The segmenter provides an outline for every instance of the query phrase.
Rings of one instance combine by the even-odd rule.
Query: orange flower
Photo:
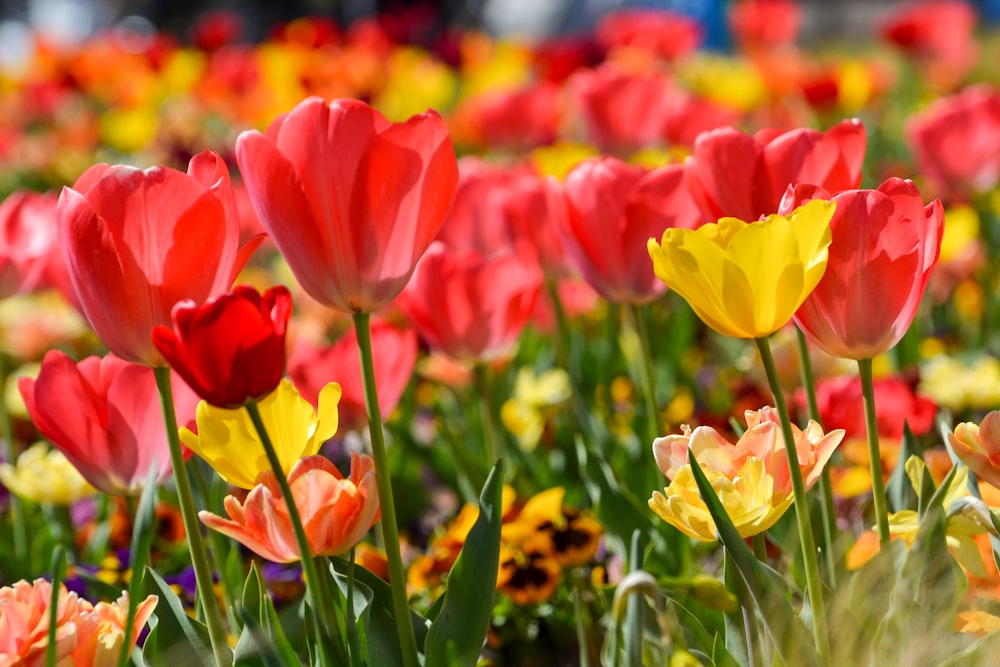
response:
[[[340,555],[355,546],[381,517],[375,479],[374,464],[370,457],[352,452],[351,475],[346,480],[334,465],[320,455],[305,457],[297,462],[287,477],[313,555]],[[205,511],[200,512],[199,517],[204,524],[238,541],[262,557],[277,562],[293,562],[301,559],[288,511],[272,472],[262,473],[242,504],[233,496],[226,496],[224,504],[229,520]]]

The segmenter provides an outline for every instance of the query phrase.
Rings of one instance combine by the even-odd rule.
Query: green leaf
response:
[[[355,564],[354,572],[355,584],[355,610],[359,610],[359,605],[363,605],[365,617],[364,630],[372,666],[403,664],[401,647],[393,614],[392,594],[389,584],[365,568]],[[346,579],[349,563],[343,558],[330,558],[334,575],[333,579],[346,591]],[[411,611],[411,620],[413,624],[418,648],[424,644],[427,633],[427,622],[423,617]],[[356,599],[361,591],[365,591],[363,600]],[[371,595],[369,603],[367,590]]]
[[[899,455],[897,460],[899,463],[895,467],[886,486],[886,495],[890,511],[897,512],[906,509],[912,509],[916,506],[917,500],[916,492],[906,473],[904,463],[913,455],[922,457],[922,449],[911,429],[908,422],[904,422],[904,431]]]
[[[240,607],[237,611],[243,624],[243,629],[234,651],[234,667],[284,667],[288,664],[284,662],[272,643],[269,639],[255,616],[245,607]]]
[[[444,601],[440,613],[429,629],[425,645],[426,665],[474,666],[479,660],[488,630],[496,591],[496,573],[498,569],[502,517],[501,502],[503,463],[502,458],[493,466],[480,495],[479,515],[448,577]]]
[[[735,567],[735,575],[741,577],[746,586],[745,591],[758,611],[758,619],[776,653],[787,664],[802,667],[819,664],[819,656],[811,641],[809,633],[791,607],[791,595],[786,582],[781,576],[757,560],[733,524],[692,452],[689,452],[689,462],[701,496],[714,520],[721,540]]]
[[[153,615],[156,621],[145,642],[143,649],[143,663],[148,667],[176,667],[180,665],[210,665],[215,663],[207,628],[204,624],[192,618],[186,613],[182,602],[158,573],[147,567],[143,576],[144,594],[154,594],[160,598]]]

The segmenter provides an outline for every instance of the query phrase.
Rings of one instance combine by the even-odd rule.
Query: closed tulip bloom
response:
[[[474,250],[451,250],[436,242],[421,261],[399,304],[419,334],[431,347],[459,360],[477,362],[493,360],[509,353],[530,320],[542,286],[542,272],[516,254],[506,253],[486,256]]]
[[[978,424],[971,422],[960,423],[954,428],[954,433],[948,434],[948,440],[955,455],[973,471],[978,478],[994,486],[1000,487],[1000,411],[992,411]]]
[[[874,358],[895,346],[911,324],[939,255],[944,221],[943,206],[936,200],[925,207],[917,189],[911,181],[891,177],[876,190],[853,190],[834,195],[814,186],[802,185],[789,189],[778,211],[786,213],[811,200],[831,199],[837,206],[830,223],[832,242],[829,247],[826,274],[795,314],[795,321],[812,343],[833,356],[857,360]]]
[[[768,336],[786,324],[821,279],[826,268],[828,248],[831,242],[830,221],[836,207],[832,202],[814,200],[786,215],[772,215],[761,221],[748,223],[734,218],[723,218],[716,224],[707,224],[695,230],[668,229],[659,244],[652,237],[648,242],[648,250],[657,276],[686,300],[705,323],[719,333],[739,338],[756,338]]]
[[[920,173],[928,179],[936,194],[951,200],[967,198],[973,194],[989,192],[1000,182],[1000,91],[989,85],[983,84],[970,87],[954,95],[937,99],[907,121],[905,136]]]
[[[371,458],[354,452],[352,456],[350,477],[345,478],[331,462],[322,456],[307,456],[296,463],[288,476],[288,482],[313,556],[336,556],[347,552],[357,544],[380,518],[380,508],[375,479],[374,464]],[[280,563],[296,562],[301,558],[285,501],[271,471],[266,471],[241,504],[234,496],[226,496],[224,506],[229,519],[225,519],[206,511],[199,512],[199,517],[206,526],[236,540],[263,558]]]
[[[597,39],[600,45],[607,49],[630,48],[646,51],[666,60],[672,60],[696,49],[704,36],[702,26],[696,19],[681,13],[661,9],[637,8],[618,9],[610,13],[600,20],[595,30]]]
[[[641,304],[650,302],[665,291],[664,285],[657,280],[643,250],[643,240],[663,234],[665,230],[675,228],[692,229],[700,223],[700,216],[687,188],[681,166],[672,165],[648,172],[612,157],[603,157],[585,160],[567,176],[564,185],[566,208],[565,215],[554,218],[565,248],[589,284],[606,299],[616,303]]]
[[[153,331],[153,343],[173,368],[198,395],[212,405],[225,408],[235,408],[263,397],[275,390],[283,377],[285,368],[285,335],[292,308],[291,297],[287,288],[280,286],[267,290],[263,296],[252,287],[241,284],[228,293],[216,297],[201,305],[188,301],[178,303],[173,310],[173,329],[158,325]]]
[[[716,526],[698,491],[688,459],[688,451],[692,452],[708,478],[742,537],[750,537],[766,530],[776,522],[792,503],[794,498],[784,441],[776,409],[767,407],[757,411],[745,411],[747,429],[734,446],[711,427],[703,426],[692,430],[685,426],[681,435],[670,435],[653,441],[653,453],[658,466],[671,483],[662,492],[655,492],[648,503],[656,514],[689,536],[704,541],[717,540]],[[810,421],[805,430],[792,426],[795,447],[806,490],[812,487],[819,478],[823,469],[845,434],[841,429],[825,433],[817,423]]]
[[[329,104],[312,96],[272,122],[264,134],[252,130],[240,134],[236,146],[237,160],[250,197],[265,227],[304,290],[322,304],[347,312],[371,312],[388,304],[406,285],[417,262],[437,234],[452,203],[458,178],[456,157],[445,123],[435,112],[419,114],[402,123],[391,123],[369,105],[355,100],[335,100]]]
[[[271,469],[262,442],[247,410],[219,408],[203,401],[198,404],[196,414],[197,434],[186,427],[180,429],[180,438],[185,445],[200,456],[227,482],[240,488],[249,489],[255,485],[260,474]],[[275,391],[259,401],[258,410],[283,470],[287,475],[299,458],[316,454],[322,445],[337,432],[339,422],[337,407],[341,394],[339,384],[329,383],[319,392],[318,409],[301,397],[290,381],[282,380]]]
[[[37,378],[20,378],[18,387],[28,412],[38,431],[52,443],[94,487],[104,492],[119,495],[135,495],[140,493],[152,467],[156,470],[157,483],[162,483],[171,473],[171,464],[160,400],[153,369],[129,363],[110,353],[104,357],[88,357],[77,363],[60,351],[52,350],[45,355]],[[178,424],[183,425],[194,419],[197,396],[182,382],[171,382]]]
[[[71,188],[64,188],[58,203],[59,235],[73,287],[90,325],[109,349],[124,360],[156,367],[166,364],[150,339],[153,326],[170,324],[171,308],[184,298],[200,302],[226,291],[258,242],[239,248],[239,223],[226,164],[216,153],[205,152],[192,157],[187,173],[157,166],[143,171],[131,166],[98,164],[87,170]]]
[[[658,143],[663,129],[668,99],[669,80],[659,74],[633,74],[622,71],[609,63],[593,70],[581,70],[570,79],[568,83],[590,139],[603,151],[627,154]]]
[[[368,426],[365,398],[356,333],[352,328],[333,344],[319,348],[301,338],[293,348],[288,358],[288,374],[303,398],[316,407],[321,390],[331,378],[338,382],[343,392],[339,405],[339,427],[346,430],[360,430]],[[413,329],[400,327],[384,320],[374,318],[371,322],[371,345],[380,413],[387,416],[395,409],[412,376],[418,353],[418,339]]]
[[[802,10],[796,0],[740,0],[729,5],[728,21],[735,39],[743,50],[751,52],[773,49],[780,47],[794,45],[802,20]]]
[[[857,120],[845,120],[824,132],[812,129],[797,129],[786,132],[762,130],[752,137],[729,126],[701,134],[695,142],[693,154],[685,162],[686,175],[693,197],[702,211],[705,220],[713,221],[723,217],[733,217],[750,221],[775,213],[789,184],[808,183],[818,185],[833,193],[859,187],[866,146],[865,127]]]

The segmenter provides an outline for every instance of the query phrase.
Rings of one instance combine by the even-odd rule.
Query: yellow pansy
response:
[[[702,320],[719,333],[739,338],[755,338],[767,336],[785,325],[821,279],[826,269],[831,238],[830,223],[835,207],[834,201],[812,200],[787,215],[772,215],[761,221],[745,222],[735,218],[721,218],[717,224],[707,224],[695,230],[667,229],[660,244],[649,238],[648,247],[656,275],[673,290],[684,297]]]
[[[501,419],[507,429],[517,437],[522,448],[531,450],[537,445],[543,434],[547,419],[555,407],[570,399],[571,389],[568,373],[561,369],[552,369],[536,376],[530,368],[521,368],[515,378],[513,396],[505,402],[501,409]]]
[[[736,475],[731,477],[717,470],[705,469],[705,474],[732,522],[742,537],[750,537],[767,530],[780,518],[793,502],[793,494],[774,494],[774,479],[765,469],[764,461],[756,457],[748,457]],[[717,537],[716,525],[701,497],[690,465],[685,465],[678,469],[671,483],[661,493],[656,491],[648,502],[651,509],[661,518],[692,538],[703,541],[715,541]]]
[[[16,464],[0,463],[0,482],[17,496],[37,503],[61,506],[69,505],[96,492],[60,451],[48,447],[44,442],[38,442],[27,449],[18,457]]]
[[[226,482],[248,490],[254,486],[258,475],[270,469],[264,449],[247,411],[243,409],[230,410],[212,406],[202,400],[196,410],[197,435],[186,428],[181,429],[180,436],[183,443],[207,462]],[[286,475],[300,458],[316,454],[324,442],[336,433],[338,426],[338,404],[342,394],[340,384],[329,383],[320,391],[317,411],[302,397],[291,382],[283,380],[276,390],[258,402],[259,413]]]

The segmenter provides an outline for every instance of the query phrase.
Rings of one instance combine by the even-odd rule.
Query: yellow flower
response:
[[[1000,404],[1000,359],[986,355],[980,356],[970,362],[942,354],[934,357],[924,364],[920,370],[921,381],[917,391],[926,395],[943,407],[956,412],[966,409],[990,409]]]
[[[784,326],[817,284],[825,273],[831,240],[830,223],[836,203],[822,200],[812,200],[786,216],[772,215],[761,221],[748,223],[734,218],[721,218],[717,224],[707,224],[695,230],[667,229],[660,244],[649,238],[648,249],[657,276],[685,299],[704,322],[719,333],[739,338],[755,338],[767,336]]]
[[[247,489],[254,487],[258,474],[271,470],[263,446],[246,409],[229,410],[212,406],[203,400],[198,406],[196,414],[197,435],[186,428],[181,428],[180,437],[185,445],[208,462],[225,481],[235,486]],[[286,476],[300,458],[317,454],[323,443],[336,433],[338,426],[338,404],[341,397],[341,389],[338,383],[330,383],[320,391],[317,411],[302,397],[291,382],[283,380],[277,389],[258,403],[259,412]]]
[[[521,368],[516,375],[512,397],[501,407],[501,419],[507,429],[517,437],[522,449],[531,450],[536,447],[543,434],[547,418],[554,407],[568,400],[571,395],[570,381],[567,372],[561,369],[552,369],[536,376],[530,368]]]
[[[754,457],[748,457],[736,476],[730,477],[721,472],[709,469],[704,471],[727,513],[742,537],[749,537],[767,530],[779,519],[792,503],[793,498],[791,494],[775,497],[773,493],[774,478],[765,471],[763,460]],[[663,493],[655,492],[649,502],[650,508],[661,518],[692,538],[703,541],[715,541],[717,537],[716,525],[701,497],[690,466],[686,465],[678,470],[673,480]]]
[[[50,450],[46,444],[39,442],[26,449],[17,460],[16,465],[5,463],[0,464],[0,482],[19,497],[42,504],[59,505],[69,505],[80,499],[96,492],[59,450]]]

